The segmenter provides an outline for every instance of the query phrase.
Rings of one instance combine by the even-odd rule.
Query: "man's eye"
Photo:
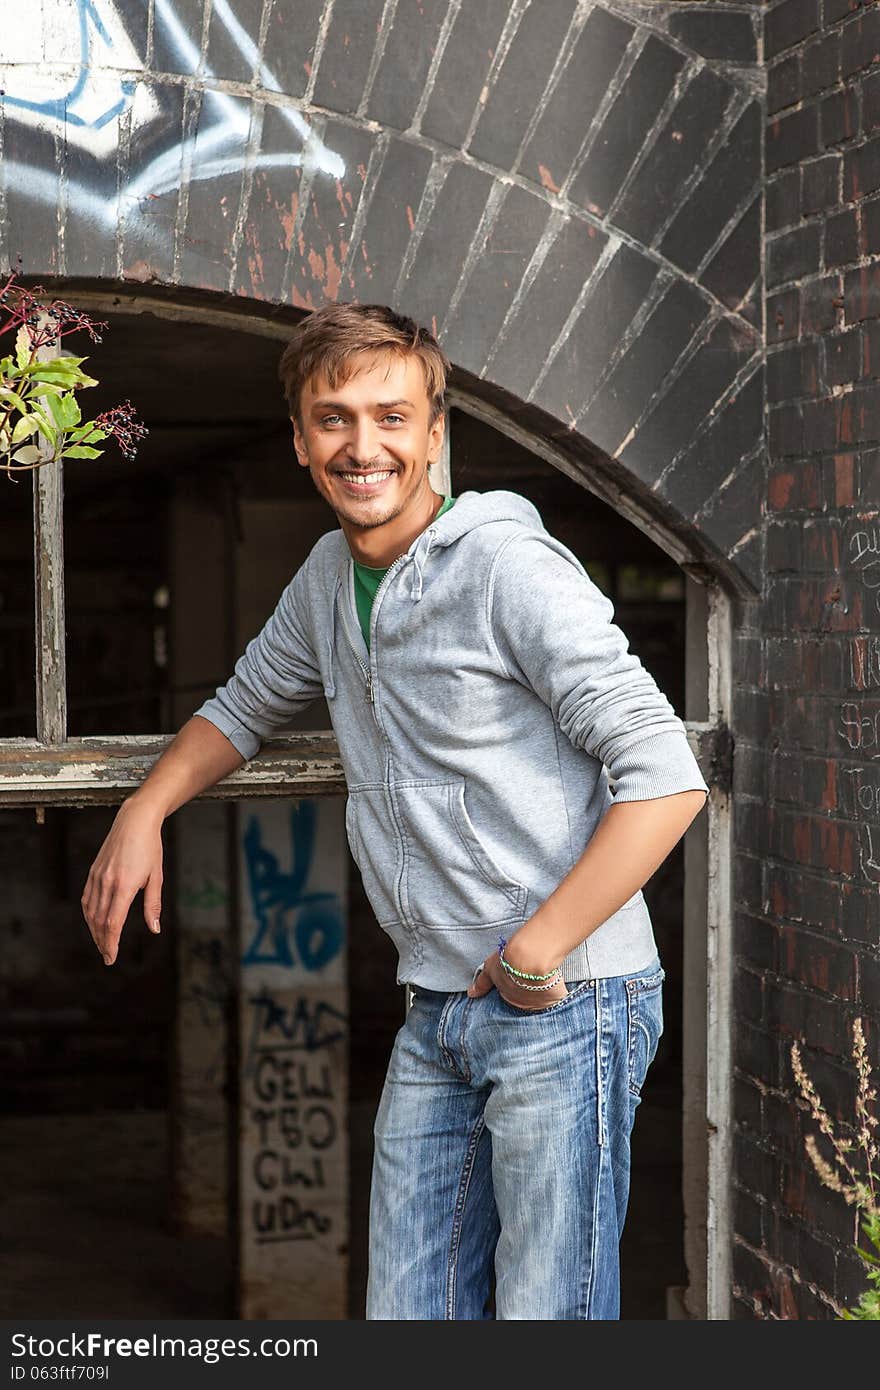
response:
[[[322,425],[332,425],[341,422],[342,417],[337,414],[332,415],[327,415],[322,418]]]
[[[385,421],[393,423],[403,423],[405,418],[400,415],[395,413],[389,413],[384,418]]]

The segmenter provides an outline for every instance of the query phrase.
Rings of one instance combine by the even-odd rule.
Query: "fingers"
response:
[[[115,963],[122,932],[136,894],[144,889],[144,919],[152,932],[157,933],[160,929],[163,864],[161,837],[150,820],[143,820],[122,809],[91,867],[81,899],[83,914],[97,948],[108,965]]]
[[[493,982],[484,962],[476,968],[472,982],[467,991],[468,997],[477,998],[482,996],[487,993],[494,987]]]
[[[98,869],[93,864],[81,902],[83,914],[95,944],[107,965],[113,964],[117,955],[119,941],[136,889],[127,887],[116,879],[112,873]]]
[[[157,870],[150,876],[144,891],[144,919],[149,930],[155,934],[159,933],[161,929],[161,903],[162,873]]]

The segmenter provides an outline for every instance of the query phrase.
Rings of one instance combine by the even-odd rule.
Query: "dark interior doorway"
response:
[[[7,887],[0,913],[4,1191],[24,1198],[28,1229],[0,1260],[0,1286],[7,1290],[4,1316],[110,1316],[141,1316],[229,1316],[234,1306],[231,1249],[225,1237],[185,1237],[174,1227],[169,1133],[173,1101],[171,1040],[176,988],[171,915],[159,941],[147,940],[138,900],[123,936],[124,948],[112,972],[102,967],[81,918],[78,894],[113,811],[48,809],[42,826],[26,811],[1,812],[0,872]],[[103,349],[93,349],[95,411],[130,396],[152,431],[134,464],[112,457],[68,467],[65,478],[70,734],[173,732],[180,704],[192,708],[229,673],[229,658],[186,688],[177,681],[168,635],[176,599],[169,566],[169,509],[182,486],[225,515],[232,544],[242,503],[278,500],[302,505],[310,529],[332,529],[330,511],[317,523],[312,482],[295,464],[276,372],[280,341],[243,332],[122,312],[114,313]],[[549,530],[570,546],[611,599],[630,643],[679,711],[684,710],[685,606],[683,573],[659,548],[611,509],[532,453],[459,410],[451,411],[453,490],[511,488],[533,500]],[[679,847],[646,888],[666,977],[665,1032],[636,1120],[632,1197],[623,1246],[623,1317],[664,1318],[666,1286],[685,1284],[681,1182],[682,1045],[681,1036],[683,853]],[[391,944],[373,922],[355,870],[350,865],[350,1318],[362,1317],[372,1121],[393,1036],[404,1015]],[[33,737],[33,644],[30,486],[0,481],[4,494],[4,544],[0,558],[0,619],[4,640],[0,735]],[[302,729],[328,726],[322,701],[296,723]],[[108,1206],[115,1212],[98,1261],[94,1233],[105,1230]],[[221,592],[207,622],[223,622]],[[136,1203],[125,1198],[129,1182],[140,1193]]]

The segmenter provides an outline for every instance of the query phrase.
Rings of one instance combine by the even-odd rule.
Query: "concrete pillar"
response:
[[[231,996],[231,919],[229,853],[230,809],[222,802],[185,805],[172,817],[165,831],[166,857],[173,869],[165,896],[173,905],[178,986],[172,1095],[172,1136],[174,1208],[178,1229],[222,1237],[228,1230],[230,1180],[229,1165],[228,1024]],[[183,480],[177,486],[172,506],[170,622],[173,727],[178,729],[224,677],[229,663],[231,624],[227,525],[223,502]]]
[[[297,800],[247,801],[237,804],[238,899],[239,1103],[238,1316],[250,1319],[347,1318],[348,1180],[347,1107],[348,1096],[347,859],[343,799],[335,797]],[[327,509],[317,499],[306,502],[243,500],[239,507],[241,535],[236,567],[237,647],[240,651],[273,609],[279,594],[327,523]],[[322,699],[294,719],[290,728],[326,728],[330,722]]]

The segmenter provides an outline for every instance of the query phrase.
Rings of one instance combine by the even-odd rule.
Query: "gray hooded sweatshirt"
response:
[[[357,618],[352,557],[341,529],[322,536],[283,592],[273,614],[239,659],[230,680],[194,713],[214,723],[246,759],[321,693],[326,698],[347,781],[346,826],[348,842],[376,918],[399,950],[397,980],[443,991],[466,990],[477,966],[540,907],[581,855],[605,810],[614,802],[649,799],[706,787],[680,719],[612,621],[613,608],[571,551],[547,532],[534,505],[517,493],[466,491],[392,563],[373,600],[368,651]],[[647,968],[657,952],[650,918],[641,889],[567,956],[562,969],[566,981],[623,974]]]

